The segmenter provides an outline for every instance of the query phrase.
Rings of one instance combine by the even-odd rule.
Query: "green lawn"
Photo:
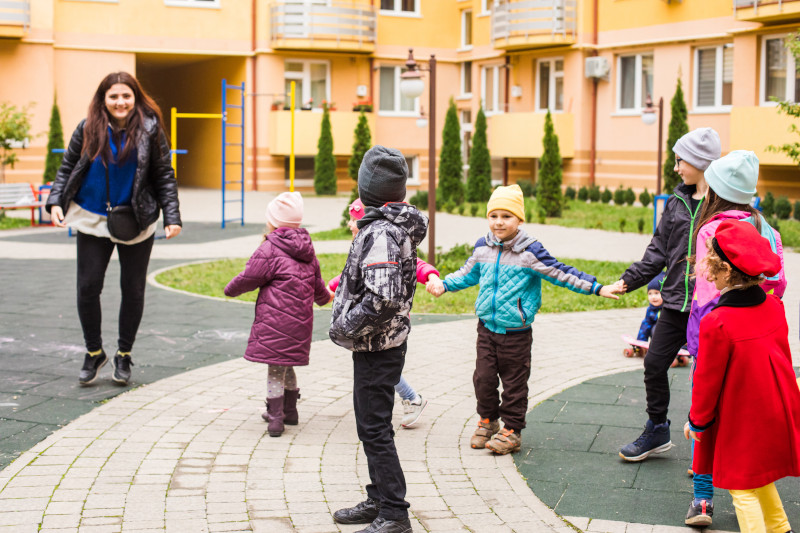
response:
[[[224,297],[223,289],[230,280],[244,268],[247,259],[233,259],[193,264],[165,271],[157,276],[157,282],[178,289],[209,296]],[[616,301],[594,296],[581,295],[545,282],[543,284],[543,305],[540,312],[568,312],[618,308],[647,307],[646,291],[639,290]],[[476,287],[454,293],[448,293],[437,299],[428,294],[422,285],[417,285],[413,311],[419,313],[458,314],[473,314],[478,288]],[[610,283],[617,280],[628,264],[620,262],[610,262],[575,259],[561,259],[566,263],[597,276],[602,283]],[[319,254],[323,279],[328,280],[340,274],[346,260],[346,254]],[[461,265],[454,265],[455,261],[450,260],[441,268],[442,276]],[[245,301],[255,301],[257,295],[256,290],[236,298]]]
[[[30,227],[30,217],[26,218],[6,216],[3,214],[0,218],[0,230],[17,229],[19,228]]]
[[[311,233],[310,235],[313,240],[318,241],[341,240],[348,240],[352,239],[352,233],[347,227],[338,227],[334,229]]]

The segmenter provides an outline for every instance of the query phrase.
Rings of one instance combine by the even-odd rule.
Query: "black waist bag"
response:
[[[114,238],[120,241],[130,241],[139,235],[140,231],[132,206],[125,205],[112,207],[110,201],[110,186],[108,174],[108,169],[106,166],[105,173],[107,188],[107,225],[110,235]]]

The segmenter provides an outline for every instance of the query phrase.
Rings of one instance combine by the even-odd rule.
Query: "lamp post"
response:
[[[436,60],[435,55],[431,55],[427,69],[418,65],[413,56],[413,48],[409,48],[409,54],[406,64],[406,71],[401,74],[400,91],[402,95],[408,98],[417,98],[422,94],[424,87],[421,72],[425,70],[429,71],[429,118],[428,122],[429,132],[429,165],[428,198],[429,225],[428,230],[428,260],[429,264],[435,264],[435,225],[436,203],[436,172],[435,167],[436,161],[435,120],[436,106],[435,94],[436,90]]]
[[[658,116],[657,120],[658,124],[658,159],[656,187],[656,195],[661,195],[661,189],[662,166],[663,122],[663,97],[659,98],[657,107],[658,111]],[[645,108],[642,113],[642,121],[648,125],[653,125],[656,121],[656,107],[654,107],[651,96],[648,94],[645,103]]]

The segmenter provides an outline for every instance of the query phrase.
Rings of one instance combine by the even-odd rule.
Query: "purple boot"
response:
[[[267,412],[261,415],[268,423],[268,432],[271,437],[280,437],[284,430],[284,396],[273,398],[267,398]]]
[[[292,390],[284,389],[284,423],[287,425],[297,425],[299,421],[299,415],[297,409],[297,400],[300,398],[299,389]]]

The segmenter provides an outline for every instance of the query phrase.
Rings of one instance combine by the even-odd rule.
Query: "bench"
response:
[[[35,210],[44,206],[45,202],[41,201],[38,194],[31,183],[0,183],[0,211],[11,209],[31,209],[31,226],[35,226]]]

